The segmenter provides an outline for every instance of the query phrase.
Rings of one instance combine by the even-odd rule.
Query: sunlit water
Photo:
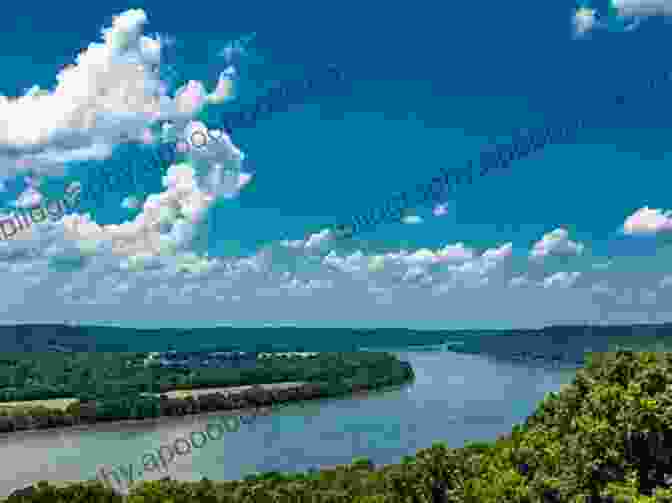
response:
[[[465,355],[436,351],[397,353],[412,364],[416,374],[415,382],[397,389],[341,399],[325,399],[287,407],[250,425],[241,425],[239,432],[225,433],[221,440],[208,442],[204,447],[177,459],[168,468],[169,476],[183,480],[199,480],[204,476],[214,480],[237,479],[255,471],[303,471],[313,466],[349,463],[356,456],[368,456],[377,464],[394,463],[437,440],[444,440],[452,447],[459,447],[467,440],[492,439],[526,417],[546,392],[558,390],[561,384],[571,381],[575,370],[535,366],[530,363],[507,363],[476,355]],[[52,481],[94,478],[99,465],[111,467],[133,463],[136,470],[142,467],[142,455],[193,431],[203,431],[207,422],[212,420],[209,416],[196,416],[164,419],[156,424],[101,425],[85,430],[72,430],[27,432],[0,439],[0,448],[7,463],[0,476],[0,494],[8,494],[13,489],[41,479]],[[144,474],[143,479],[159,478],[167,474]]]

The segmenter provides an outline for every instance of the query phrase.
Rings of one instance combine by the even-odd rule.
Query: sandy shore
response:
[[[52,409],[59,409],[65,411],[70,404],[77,402],[77,399],[71,398],[60,398],[56,399],[34,400],[28,401],[0,402],[0,410],[4,409],[9,410],[16,408],[23,408],[38,407],[40,406]]]
[[[189,414],[182,416],[165,416],[140,420],[129,420],[105,422],[83,425],[77,425],[72,427],[54,428],[39,430],[28,430],[19,432],[11,435],[44,432],[52,430],[61,430],[66,429],[72,431],[84,431],[100,425],[111,426],[123,426],[137,424],[149,424],[165,423],[171,420],[178,421],[182,421],[187,418],[201,419],[205,417],[216,416],[234,416],[251,414],[254,411],[258,415],[265,416],[270,414],[274,408],[279,409],[296,404],[298,402],[285,402],[272,406],[266,406],[250,408],[204,412],[197,414]],[[95,481],[96,478],[82,480],[73,480],[49,481],[50,484],[57,487],[66,487],[76,484]],[[271,385],[274,389],[295,387],[297,383],[276,383]],[[0,502],[4,502],[9,495],[13,492],[33,485],[33,483],[26,486],[13,488],[7,496],[0,496]],[[234,390],[241,391],[251,386],[242,386],[244,387],[217,388],[221,390]]]
[[[196,397],[207,394],[211,394],[219,392],[225,395],[232,395],[239,394],[252,388],[253,385],[217,388],[202,388],[191,390],[177,390],[163,393],[170,398],[179,398],[186,394]],[[285,382],[281,383],[262,384],[261,386],[263,388],[270,391],[272,390],[285,389],[302,386],[308,384],[305,382]]]
[[[82,431],[111,426],[121,426],[141,424],[157,424],[192,417],[205,417],[215,415],[241,415],[256,410],[263,411],[264,415],[272,410],[272,406],[262,407],[200,412],[196,414],[188,414],[177,416],[160,416],[155,418],[131,419],[112,421],[106,421],[68,426],[62,426],[42,429],[26,430],[0,434],[0,438],[10,437],[15,438],[25,435],[47,433],[57,431]],[[219,392],[225,394],[236,395],[252,387],[252,385],[245,386],[214,388],[202,388],[197,390],[187,391],[195,396]],[[307,384],[300,382],[285,382],[259,385],[268,390],[287,389]],[[188,390],[180,390],[164,393],[170,397],[176,397]],[[290,401],[285,404],[290,405],[299,401]]]

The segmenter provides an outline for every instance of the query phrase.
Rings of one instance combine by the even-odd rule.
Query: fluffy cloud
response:
[[[99,225],[91,220],[89,215],[72,214],[62,218],[66,238],[76,242],[81,249],[97,248],[109,243],[114,253],[126,255],[147,254],[171,254],[177,249],[189,243],[193,236],[194,226],[200,222],[214,198],[210,195],[201,191],[194,180],[194,169],[187,164],[179,164],[170,167],[163,181],[166,191],[160,194],[150,195],[145,202],[141,213],[132,220],[119,225]]]
[[[594,29],[606,29],[613,32],[628,32],[637,29],[644,18],[655,16],[667,16],[672,14],[672,2],[668,0],[610,0],[607,12],[600,12],[585,5],[580,7],[575,10],[572,20],[575,38],[581,38]]]
[[[580,37],[591,31],[597,23],[597,17],[596,19],[597,12],[596,10],[583,7],[576,9],[573,18],[573,24],[575,36]]]
[[[314,248],[318,248],[320,247],[332,239],[333,239],[332,233],[328,230],[324,230],[320,232],[309,236],[305,243],[305,247],[309,249]]]
[[[35,207],[40,205],[43,199],[42,194],[36,189],[32,187],[28,187],[25,191],[21,193],[19,197],[13,204],[15,207],[24,209],[31,208]]]
[[[290,248],[308,250],[323,249],[335,238],[333,234],[329,229],[325,229],[317,233],[308,235],[305,240],[282,240],[279,245]]]
[[[672,15],[672,1],[668,0],[611,0],[611,4],[616,8],[621,16],[667,16]]]
[[[140,203],[129,198],[124,206],[141,210],[134,218],[119,225],[102,225],[79,213],[36,223],[15,239],[0,242],[0,278],[5,286],[2,302],[14,320],[56,322],[69,318],[91,323],[115,317],[120,324],[153,325],[157,319],[172,326],[254,325],[288,323],[299,325],[389,325],[433,328],[451,326],[537,326],[541,324],[591,322],[622,318],[625,307],[634,306],[647,316],[631,315],[646,320],[649,313],[668,316],[672,290],[666,256],[646,257],[649,272],[613,257],[608,267],[594,267],[594,257],[583,254],[585,246],[569,239],[568,231],[560,228],[542,236],[531,248],[514,255],[514,243],[501,244],[480,252],[462,242],[443,243],[437,248],[404,249],[372,254],[343,247],[328,229],[298,239],[272,243],[244,257],[214,257],[196,252],[192,242],[202,228],[216,199],[235,196],[252,178],[242,170],[245,156],[225,133],[218,132],[205,148],[189,149],[187,162],[171,166],[163,180],[163,190]],[[160,63],[161,41],[142,36],[145,13],[137,9],[120,15],[104,33],[104,44],[93,44],[77,59],[77,65],[61,72],[57,89],[50,93],[35,89],[15,100],[4,99],[0,107],[0,154],[25,171],[30,161],[56,174],[53,161],[109,155],[121,132],[135,133],[148,143],[156,141],[147,126],[158,117],[171,117],[160,136],[187,144],[190,135],[207,127],[191,118],[195,110],[233,96],[232,72],[222,75],[214,93],[208,94],[201,83],[191,80],[172,98],[166,95],[154,66]],[[666,228],[670,213],[645,209],[650,213],[625,223],[623,232],[644,227]],[[38,108],[44,106],[45,130],[23,119]],[[572,271],[559,269],[550,256],[572,256]],[[38,191],[38,182],[28,184],[26,199]],[[660,259],[660,268],[649,265]]]
[[[562,271],[554,274],[548,277],[543,280],[543,288],[549,288],[554,286],[558,286],[562,288],[568,288],[574,285],[581,274],[578,272],[566,272]]]
[[[447,204],[437,204],[433,209],[433,215],[437,217],[443,216],[447,214],[448,212]]]
[[[241,325],[289,321],[294,324],[326,322],[356,325],[378,324],[381,319],[408,326],[446,326],[458,320],[464,326],[493,326],[509,319],[516,326],[531,326],[550,323],[596,322],[625,319],[624,309],[639,309],[633,320],[641,319],[641,312],[653,312],[662,319],[669,312],[670,282],[658,272],[632,274],[632,268],[615,257],[608,269],[594,269],[592,257],[575,259],[586,263],[580,270],[552,270],[553,264],[537,263],[533,272],[525,254],[514,255],[514,243],[507,243],[478,253],[459,242],[434,249],[399,250],[382,254],[367,254],[360,250],[345,253],[337,251],[329,231],[324,230],[297,241],[273,243],[248,256],[236,258],[202,256],[186,248],[177,249],[178,237],[161,237],[159,220],[175,221],[176,215],[165,208],[188,207],[188,181],[193,179],[193,170],[181,165],[170,169],[165,196],[150,197],[141,211],[145,217],[119,226],[100,226],[81,216],[67,216],[56,222],[35,223],[35,231],[24,239],[0,242],[0,276],[13,293],[4,297],[18,320],[23,315],[35,322],[36,311],[25,308],[33,303],[46,306],[59,305],[58,309],[38,313],[41,318],[67,313],[78,319],[103,319],[111,307],[122,316],[136,314],[130,323],[159,316],[169,324],[204,325],[225,321]],[[543,273],[538,281],[530,279],[529,272]],[[155,254],[152,246],[168,248]],[[59,302],[53,303],[55,289]],[[333,306],[340,306],[336,317]]]
[[[496,249],[489,249],[484,252],[482,256],[483,259],[497,262],[503,260],[512,256],[513,247],[513,243],[507,243]]]
[[[59,165],[70,161],[109,158],[114,146],[128,138],[142,141],[148,125],[158,120],[187,121],[207,103],[224,99],[228,91],[229,75],[222,75],[217,88],[212,95],[208,95],[200,82],[191,81],[173,97],[166,95],[166,85],[159,78],[162,44],[162,39],[148,37],[141,34],[148,18],[142,9],[131,9],[114,18],[113,26],[103,29],[103,43],[92,43],[76,59],[76,63],[61,70],[56,78],[57,86],[50,91],[34,86],[23,96],[12,98],[0,95],[0,176],[13,176],[29,168],[40,174],[62,176],[62,169]]]
[[[622,228],[623,233],[629,235],[654,235],[660,233],[672,231],[672,211],[665,211],[661,209],[651,209],[645,206],[637,211],[626,219]]]
[[[76,65],[63,69],[57,76],[58,84],[52,92],[33,87],[25,96],[14,99],[0,98],[0,174],[12,176],[21,171],[33,172],[28,186],[14,206],[29,208],[39,205],[42,197],[38,189],[40,175],[65,175],[63,164],[73,160],[104,159],[110,155],[115,144],[129,138],[148,143],[156,141],[150,127],[154,121],[164,120],[164,142],[171,133],[178,140],[187,138],[195,132],[206,130],[206,125],[190,118],[212,103],[220,103],[231,97],[233,68],[223,71],[214,93],[208,95],[202,83],[191,80],[176,92],[173,99],[165,94],[167,86],[159,78],[159,66],[161,62],[161,40],[141,35],[148,18],[143,11],[135,8],[114,18],[113,26],[103,30],[104,43],[94,43],[78,56]],[[80,259],[108,252],[115,256],[128,257],[130,270],[146,264],[148,257],[159,255],[174,258],[179,250],[187,250],[213,203],[219,198],[234,198],[251,181],[252,175],[241,171],[244,155],[224,132],[220,132],[216,140],[201,148],[190,150],[187,162],[170,167],[163,181],[164,192],[149,195],[136,218],[118,225],[100,225],[88,215],[72,214],[64,217],[57,225],[66,243],[51,247],[49,252],[57,256],[60,250],[75,253]],[[123,201],[122,206],[131,209],[139,208],[140,203],[134,196]],[[178,269],[198,270],[200,266],[190,263],[178,265]],[[43,227],[37,226],[30,233],[39,233]],[[32,121],[31,117],[40,117],[40,121]]]
[[[447,245],[437,252],[435,260],[438,262],[462,262],[470,260],[474,257],[474,250],[465,247],[464,243],[460,242],[453,245]]]
[[[552,256],[574,256],[581,255],[584,249],[584,245],[570,240],[568,236],[568,232],[565,229],[559,228],[551,232],[544,235],[541,240],[535,243],[530,253],[530,258],[534,260],[542,260],[547,257]]]

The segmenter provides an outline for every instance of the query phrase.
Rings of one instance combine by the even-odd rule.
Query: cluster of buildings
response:
[[[180,352],[172,350],[164,352],[151,352],[144,361],[144,366],[156,365],[167,368],[250,368],[255,366],[258,360],[262,360],[272,358],[315,358],[319,353],[296,352],[280,353],[263,353],[232,351],[202,352]]]

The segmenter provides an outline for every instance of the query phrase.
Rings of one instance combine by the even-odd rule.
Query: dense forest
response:
[[[148,353],[4,353],[0,354],[0,402],[72,397],[85,401],[101,397],[118,396],[143,392],[150,393],[189,388],[218,387],[304,381],[311,382],[350,379],[367,381],[369,369],[398,368],[400,364],[396,358],[386,353],[323,353],[314,358],[280,358],[258,359],[254,368],[199,368],[191,369],[169,368],[156,365],[144,366]]]
[[[230,410],[295,400],[311,399],[400,384],[412,378],[413,372],[409,365],[389,353],[324,353],[311,358],[279,358],[259,359],[253,368],[166,368],[159,365],[145,365],[146,353],[3,353],[0,362],[0,433],[73,425],[84,423],[188,414],[219,410]],[[164,394],[169,391],[240,386],[257,385],[245,391],[231,395],[217,392],[194,397],[170,398]],[[18,405],[7,402],[41,400],[54,398],[70,398],[77,400],[62,409],[33,404]],[[267,390],[258,385],[278,382],[298,382],[306,384],[283,390]]]
[[[269,473],[252,475],[240,481],[221,481],[179,482],[168,479],[142,482],[132,489],[125,503],[185,503],[189,502],[218,503],[312,502],[321,503],[619,503],[672,503],[672,490],[668,487],[672,468],[672,353],[638,353],[623,351],[615,353],[592,354],[585,369],[580,369],[572,383],[562,387],[558,393],[549,393],[522,425],[514,425],[511,432],[491,442],[471,442],[460,448],[448,448],[445,444],[437,443],[404,458],[400,464],[377,467],[365,459],[355,459],[352,464],[295,474]],[[96,480],[56,487],[44,481],[9,497],[6,502],[56,503],[121,502],[122,498]]]

